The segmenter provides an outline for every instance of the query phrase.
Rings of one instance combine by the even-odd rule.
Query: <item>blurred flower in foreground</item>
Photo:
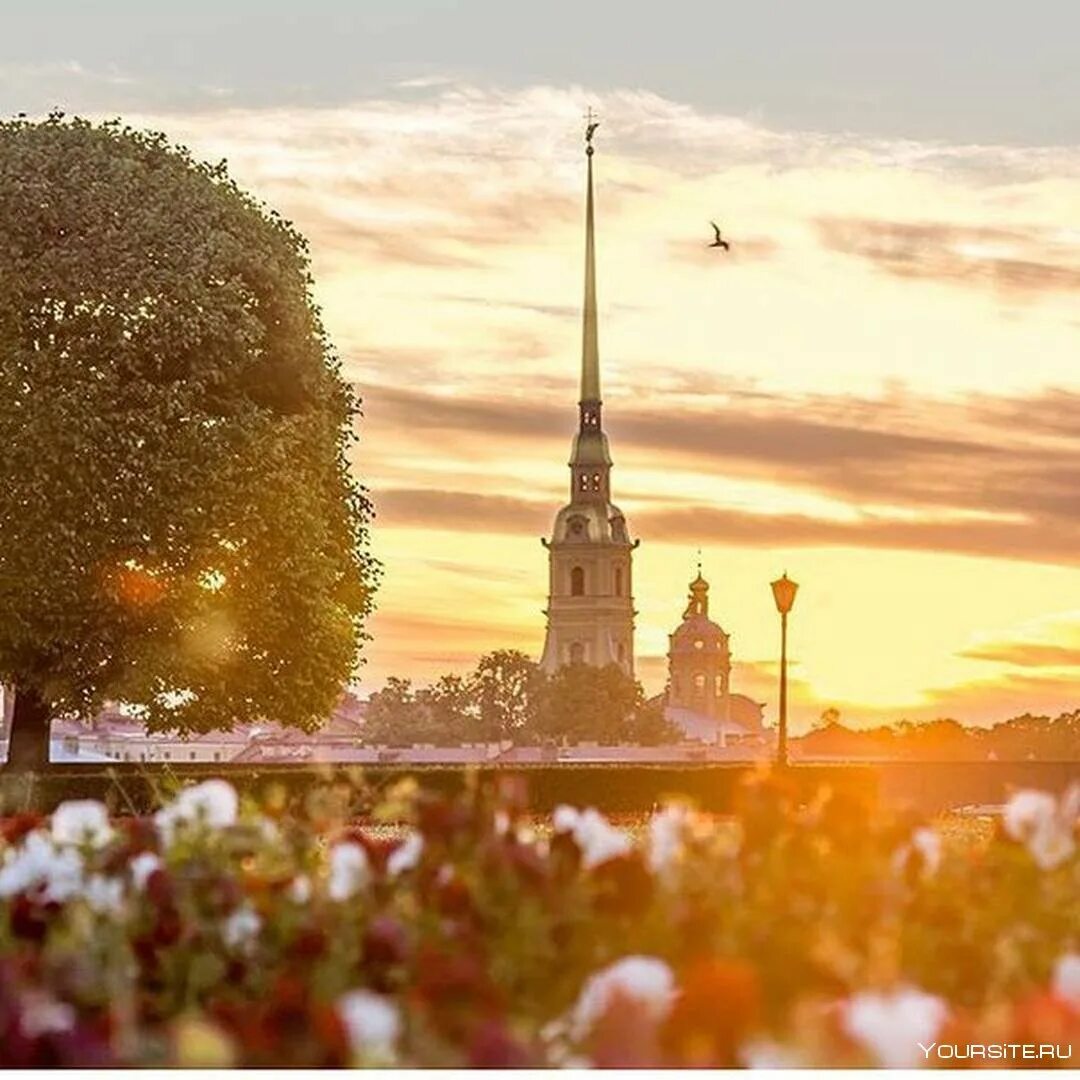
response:
[[[1080,810],[1080,785],[1075,784],[1058,800],[1051,793],[1034,790],[1021,790],[1014,794],[1005,807],[1002,820],[1005,831],[1011,838],[1024,844],[1041,869],[1050,870],[1065,862],[1076,850],[1074,834],[1078,814]]]
[[[395,1060],[397,1045],[403,1027],[399,1010],[391,999],[363,989],[349,992],[339,999],[337,1009],[348,1034],[351,1049],[358,1060],[367,1065],[390,1065]]]
[[[553,826],[556,833],[570,833],[582,854],[582,864],[587,870],[606,860],[628,853],[632,848],[632,843],[626,833],[612,826],[604,816],[592,807],[582,811],[567,805],[560,805],[553,813]]]
[[[915,829],[912,833],[909,840],[898,849],[893,860],[894,872],[902,873],[910,867],[915,867],[925,876],[933,876],[941,866],[942,858],[942,841],[940,835],[933,829],[925,826]]]
[[[571,1032],[577,1039],[586,1036],[610,1008],[617,1003],[633,1002],[644,1007],[645,1012],[653,1021],[660,1021],[669,1013],[674,997],[675,985],[673,972],[667,963],[654,957],[642,956],[628,956],[617,961],[590,977],[585,984],[573,1009]]]
[[[878,1064],[887,1068],[913,1068],[925,1058],[918,1044],[928,1045],[934,1041],[947,1016],[947,1007],[941,999],[915,988],[899,988],[887,993],[865,990],[846,1001],[843,1011],[844,1030],[873,1055]]]
[[[108,843],[113,834],[106,805],[96,800],[72,800],[60,804],[53,813],[51,819],[51,833],[53,841],[58,844],[83,845],[98,848]]]
[[[179,1017],[173,1026],[172,1036],[176,1067],[183,1069],[227,1069],[236,1066],[236,1050],[228,1035],[217,1025],[198,1015]]]
[[[237,823],[239,806],[238,796],[232,785],[222,779],[212,779],[181,790],[173,801],[157,812],[154,819],[166,843],[172,843],[179,828],[188,825],[200,825],[211,829],[228,828]]]
[[[758,975],[752,965],[743,961],[719,957],[704,957],[693,961],[680,977],[679,992],[663,1030],[663,1045],[676,1064],[692,1068],[731,1068],[739,1063],[739,1048],[747,1042],[761,1021],[762,998]]]
[[[1067,953],[1060,957],[1055,966],[1052,978],[1052,989],[1056,997],[1080,1011],[1080,953]]]
[[[162,862],[159,856],[152,852],[141,852],[132,859],[129,865],[129,869],[134,887],[140,892],[145,890],[148,880],[153,873],[162,867]]]
[[[262,926],[262,922],[259,916],[248,904],[237,909],[229,915],[222,927],[222,937],[228,947],[238,951],[243,951],[251,947],[257,938]]]
[[[330,853],[328,893],[331,899],[339,902],[350,899],[366,886],[370,878],[370,869],[367,854],[361,845],[351,841],[335,844]]]
[[[26,836],[20,847],[8,850],[0,873],[0,897],[8,897],[43,886],[42,900],[61,903],[81,892],[83,881],[83,863],[78,851],[71,848],[57,849],[44,833],[37,831]]]
[[[386,863],[386,871],[389,876],[395,877],[399,874],[412,869],[418,864],[424,848],[423,836],[418,832],[413,832],[389,854]]]

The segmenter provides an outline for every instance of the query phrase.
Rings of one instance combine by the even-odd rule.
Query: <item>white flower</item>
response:
[[[1080,953],[1068,953],[1058,959],[1053,972],[1051,985],[1055,996],[1080,1010]]]
[[[244,905],[232,912],[222,925],[222,938],[228,947],[235,950],[245,950],[254,944],[262,927],[262,921],[258,915],[250,906]]]
[[[1012,796],[1003,811],[1003,825],[1006,832],[1013,839],[1023,843],[1041,869],[1050,871],[1070,858],[1076,849],[1074,834],[1080,787],[1075,785],[1061,797],[1060,804],[1050,793],[1033,790],[1022,790]]]
[[[573,1008],[571,1019],[573,1038],[579,1039],[585,1036],[615,1002],[630,1000],[640,1005],[653,1020],[661,1021],[669,1011],[675,995],[674,977],[671,968],[663,961],[654,957],[631,955],[619,960],[591,976],[586,982]]]
[[[1014,840],[1025,842],[1032,833],[1042,828],[1055,816],[1057,807],[1055,799],[1050,793],[1036,790],[1022,790],[1015,793],[1004,808],[1002,821],[1006,832]]]
[[[940,867],[942,859],[942,844],[941,837],[934,829],[927,827],[920,827],[913,832],[908,842],[900,847],[896,852],[893,861],[893,870],[898,873],[903,871],[913,853],[917,852],[921,857],[923,874],[930,877],[937,872]]]
[[[682,856],[688,831],[699,819],[685,804],[672,803],[651,816],[649,828],[648,863],[654,874],[664,874],[673,869]]]
[[[401,1014],[395,1003],[388,998],[364,989],[347,992],[337,1001],[337,1008],[347,1033],[353,1052],[367,1060],[392,1061],[396,1052],[396,1045],[401,1034],[402,1026]]]
[[[281,839],[281,832],[277,823],[269,817],[260,814],[254,818],[252,823],[258,832],[261,840],[267,844],[277,844]]]
[[[370,877],[369,862],[364,848],[355,842],[347,841],[335,845],[330,851],[328,892],[331,899],[338,901],[348,900],[368,884]]]
[[[129,869],[134,887],[140,892],[144,891],[151,875],[164,865],[161,860],[154,852],[144,851],[133,858],[129,864]]]
[[[235,824],[238,817],[239,801],[235,788],[225,780],[212,779],[180,791],[173,802],[157,812],[154,819],[166,841],[171,843],[178,826],[197,823],[210,828],[227,828]]]
[[[922,1061],[919,1043],[927,1045],[933,1042],[947,1015],[947,1007],[941,999],[910,986],[887,993],[868,991],[855,995],[844,1004],[843,1021],[846,1032],[874,1056],[879,1065],[886,1068],[913,1068]]]
[[[94,874],[87,880],[83,896],[91,909],[100,914],[118,915],[123,911],[123,882],[118,878],[110,878],[100,874]]]
[[[294,904],[303,905],[307,904],[311,897],[312,891],[312,886],[310,878],[305,874],[300,874],[293,878],[288,887],[287,892],[288,897]]]
[[[21,846],[8,852],[0,872],[0,897],[12,896],[42,886],[44,900],[62,903],[80,892],[83,884],[83,861],[78,851],[70,846],[58,850],[43,832],[35,831],[25,837]]]
[[[413,832],[392,851],[387,860],[386,867],[388,876],[395,877],[401,873],[415,868],[421,857],[424,847],[424,841],[422,835],[417,832]]]
[[[57,1000],[39,991],[30,991],[23,998],[19,1025],[24,1035],[32,1039],[53,1032],[63,1032],[73,1029],[76,1019],[76,1011],[71,1005]]]
[[[553,815],[553,824],[556,832],[569,832],[582,853],[582,865],[588,869],[608,860],[628,853],[632,848],[632,843],[627,835],[610,824],[604,816],[591,807],[581,812],[570,806],[562,805],[557,807]]]
[[[552,817],[554,832],[573,832],[581,813],[574,807],[565,804],[561,804],[554,809]]]
[[[86,845],[97,848],[106,845],[113,835],[106,806],[98,800],[72,800],[61,803],[51,815],[51,834],[55,844]]]
[[[928,873],[933,874],[939,869],[942,857],[942,842],[940,836],[933,828],[922,827],[914,831],[911,839],[912,847],[921,854],[924,864]]]
[[[1028,849],[1036,863],[1044,870],[1052,870],[1066,861],[1072,856],[1076,849],[1071,829],[1055,828],[1048,828],[1036,832],[1028,842]]]
[[[773,1041],[763,1040],[750,1043],[742,1047],[739,1053],[740,1062],[749,1069],[786,1070],[804,1068],[807,1063],[798,1051]]]

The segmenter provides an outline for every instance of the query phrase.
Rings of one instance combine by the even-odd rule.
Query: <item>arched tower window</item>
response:
[[[585,570],[580,566],[576,566],[572,568],[570,576],[570,591],[572,596],[585,596]]]
[[[569,662],[573,664],[579,663],[583,663],[585,658],[584,649],[584,645],[580,642],[574,642],[570,644],[569,653]]]
[[[626,659],[626,649],[624,643],[620,642],[617,647],[617,658],[620,665],[624,664]]]
[[[614,589],[615,595],[621,597],[623,594],[623,572],[621,567],[616,567],[614,571]]]

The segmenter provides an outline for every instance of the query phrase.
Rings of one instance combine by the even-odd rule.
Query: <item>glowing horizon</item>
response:
[[[767,583],[785,568],[802,586],[790,626],[794,730],[833,706],[849,724],[949,716],[974,724],[1077,707],[1080,637],[1077,497],[1078,326],[1069,295],[1080,283],[1080,232],[1067,215],[1080,193],[1080,148],[952,145],[778,130],[639,91],[606,92],[539,86],[511,92],[440,84],[409,95],[330,107],[225,108],[128,116],[129,122],[161,128],[208,160],[226,156],[238,182],[292,219],[311,240],[317,294],[346,371],[366,400],[356,466],[379,511],[373,542],[386,570],[359,684],[366,693],[392,673],[423,679],[468,667],[482,651],[511,646],[539,655],[547,574],[539,538],[565,498],[579,364],[584,164],[579,117],[590,102],[602,115],[596,162],[601,360],[615,499],[643,543],[635,558],[639,675],[651,691],[661,689],[667,635],[677,624],[699,546],[713,590],[713,616],[733,635],[733,688],[774,705],[778,625]],[[734,245],[729,257],[707,250],[713,217]]]

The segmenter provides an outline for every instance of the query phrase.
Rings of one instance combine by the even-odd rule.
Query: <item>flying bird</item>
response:
[[[715,222],[710,222],[715,234],[715,238],[713,242],[707,246],[720,248],[726,251],[730,251],[730,243],[722,238],[721,231]]]

